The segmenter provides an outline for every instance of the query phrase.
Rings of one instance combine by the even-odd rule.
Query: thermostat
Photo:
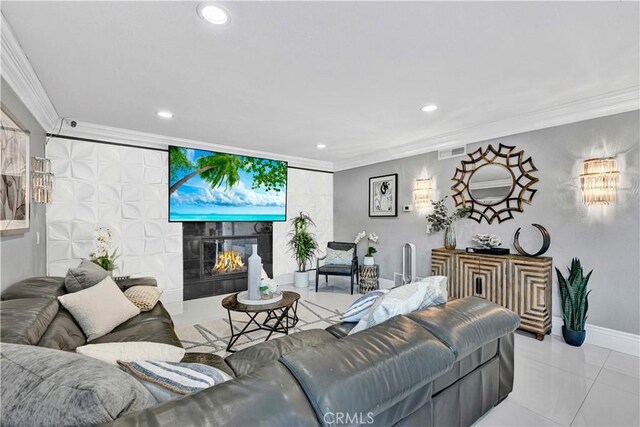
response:
[[[402,207],[403,212],[412,212],[413,210],[413,206],[411,205],[403,205],[403,209]]]

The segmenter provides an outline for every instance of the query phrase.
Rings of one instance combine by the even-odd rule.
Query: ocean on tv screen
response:
[[[169,221],[286,221],[286,192],[287,166],[286,162],[176,147],[170,147],[169,156],[170,183],[169,196]]]

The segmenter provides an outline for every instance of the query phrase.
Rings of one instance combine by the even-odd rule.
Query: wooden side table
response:
[[[359,280],[358,287],[360,293],[364,294],[373,290],[379,289],[379,267],[378,263],[373,265],[359,265]]]

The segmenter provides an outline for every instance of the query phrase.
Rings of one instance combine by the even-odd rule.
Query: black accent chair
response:
[[[357,251],[357,246],[355,243],[339,242],[328,242],[327,247],[334,250],[347,251],[353,248],[353,258],[350,265],[334,265],[328,264],[320,265],[320,261],[326,259],[326,254],[324,257],[318,258],[316,272],[316,292],[318,292],[319,276],[324,274],[325,278],[325,283],[328,284],[328,276],[349,276],[351,281],[351,294],[353,294],[354,284],[359,281],[359,275]]]

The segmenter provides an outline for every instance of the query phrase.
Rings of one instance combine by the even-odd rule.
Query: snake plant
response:
[[[588,296],[591,291],[587,291],[587,285],[593,270],[584,276],[580,260],[574,257],[568,270],[569,275],[566,279],[557,267],[556,269],[560,290],[561,301],[565,328],[573,331],[580,332],[584,331],[588,308]]]

